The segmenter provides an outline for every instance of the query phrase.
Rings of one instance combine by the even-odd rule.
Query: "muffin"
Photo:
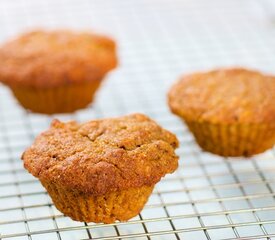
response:
[[[22,156],[25,168],[33,175],[39,179],[48,192],[57,208],[66,215],[77,221],[111,223],[116,220],[125,221],[137,215],[143,208],[155,185],[165,174],[174,172],[178,165],[178,159],[174,151],[178,146],[178,140],[173,134],[160,127],[156,122],[141,114],[133,114],[128,116],[92,121],[81,124],[74,122],[63,123],[57,120],[53,121],[50,129],[38,136],[32,146],[25,151]]]
[[[190,130],[194,135],[197,142],[204,150],[224,156],[249,156],[260,153],[270,148],[272,148],[275,142],[275,77],[264,75],[260,72],[238,68],[231,69],[220,69],[208,72],[190,74],[181,78],[170,90],[168,96],[169,105],[172,111],[184,120]]]
[[[22,106],[34,112],[50,114],[72,112],[78,109],[86,107],[93,99],[95,93],[107,72],[116,67],[117,63],[114,41],[106,37],[86,32],[78,33],[65,30],[45,31],[40,30],[26,33],[13,40],[6,43],[0,48],[0,81],[10,87],[14,95],[18,100]]]

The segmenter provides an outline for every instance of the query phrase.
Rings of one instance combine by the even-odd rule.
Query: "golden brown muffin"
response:
[[[16,39],[5,43],[0,49],[0,81],[10,87],[13,93],[18,100],[25,108],[35,112],[51,114],[56,113],[71,112],[86,106],[92,101],[94,94],[107,72],[114,68],[117,64],[114,41],[108,38],[90,33],[75,33],[70,31],[60,30],[54,31],[35,31],[23,34]]]
[[[196,73],[182,77],[179,82],[172,87],[168,95],[169,105],[172,111],[183,119],[193,134],[198,143],[204,150],[224,156],[248,156],[262,152],[272,147],[275,142],[275,78],[271,76],[267,76],[255,71],[238,68],[234,69],[224,69],[201,73]]]
[[[155,185],[165,174],[174,172],[178,165],[178,159],[174,151],[178,146],[178,140],[173,134],[163,129],[154,121],[142,114],[134,114],[122,117],[92,121],[82,124],[74,122],[63,123],[57,120],[53,121],[50,129],[37,137],[33,145],[25,151],[22,157],[26,169],[33,175],[38,178],[49,193],[56,207],[66,215],[77,221],[112,223],[116,220],[125,221],[133,217],[139,213],[148,199]]]

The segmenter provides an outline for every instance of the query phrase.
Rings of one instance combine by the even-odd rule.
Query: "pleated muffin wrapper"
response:
[[[41,88],[30,86],[10,86],[12,91],[14,95],[22,106],[27,109],[33,112],[48,114],[73,112],[79,109],[84,108],[92,101],[96,91],[99,87],[101,83],[103,78],[88,82],[68,84],[67,85],[52,87],[45,88]]]
[[[45,187],[52,199],[56,207],[67,216],[77,221],[101,223],[112,223],[117,220],[122,221],[126,221],[135,216],[138,215],[143,208],[153,190],[154,186],[144,186],[137,188],[131,188],[130,189],[107,193],[103,195],[97,195],[80,192],[77,190],[73,190],[67,189],[54,183],[49,183],[41,180],[42,185]]]
[[[197,142],[201,148],[212,153],[227,157],[247,156],[246,157],[263,152],[268,149],[273,147],[275,142],[275,124],[259,124],[233,123],[227,124],[215,123],[211,123],[204,121],[185,121],[188,127],[193,134]]]

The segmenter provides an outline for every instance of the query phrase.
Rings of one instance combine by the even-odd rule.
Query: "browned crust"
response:
[[[178,167],[178,158],[175,154],[174,150],[178,147],[178,140],[173,134],[163,129],[152,120],[141,114],[134,114],[123,117],[91,121],[83,124],[77,124],[76,122],[62,123],[57,120],[53,121],[50,129],[37,137],[33,145],[25,151],[22,157],[25,167],[29,172],[42,181],[51,182],[64,186],[66,188],[93,194],[98,195],[119,190],[127,189],[132,187],[151,186],[158,182],[166,173],[171,173]]]
[[[109,71],[117,65],[116,50],[114,41],[109,38],[102,36],[86,32],[78,33],[66,30],[46,31],[38,30],[26,33],[4,44],[0,49],[0,81],[8,85],[15,86],[23,86],[45,88],[78,82],[85,82],[100,79]]]
[[[183,77],[170,89],[168,96],[169,105],[173,113],[174,113],[189,121],[196,121],[214,123],[223,123],[227,124],[234,123],[260,123],[275,124],[275,77],[264,75],[259,72],[240,68],[235,68],[231,69],[221,69],[208,72],[191,74]]]

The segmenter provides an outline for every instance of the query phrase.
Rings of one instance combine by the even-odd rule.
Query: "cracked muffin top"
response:
[[[178,158],[174,151],[178,146],[178,141],[175,135],[162,128],[155,122],[146,116],[141,114],[133,114],[122,117],[91,121],[86,123],[80,124],[73,122],[63,123],[57,120],[53,121],[49,130],[39,135],[35,140],[32,146],[25,151],[22,156],[25,168],[32,174],[41,180],[55,183],[61,186],[70,188],[87,193],[102,194],[109,192],[147,185],[150,186],[156,183],[167,173],[172,173],[178,167]]]
[[[275,77],[264,75],[258,72],[239,68],[232,69],[224,69],[201,73],[197,73],[184,76],[172,87],[168,95],[169,106],[173,112],[188,121],[207,121],[213,123],[260,123],[275,124]]]
[[[91,81],[100,79],[110,70],[114,68],[117,64],[114,41],[106,37],[86,32],[78,33],[67,30],[46,31],[38,30],[23,34],[17,38],[6,43],[0,48],[0,81],[8,85],[50,87],[57,86],[61,83],[67,83],[83,81]]]

